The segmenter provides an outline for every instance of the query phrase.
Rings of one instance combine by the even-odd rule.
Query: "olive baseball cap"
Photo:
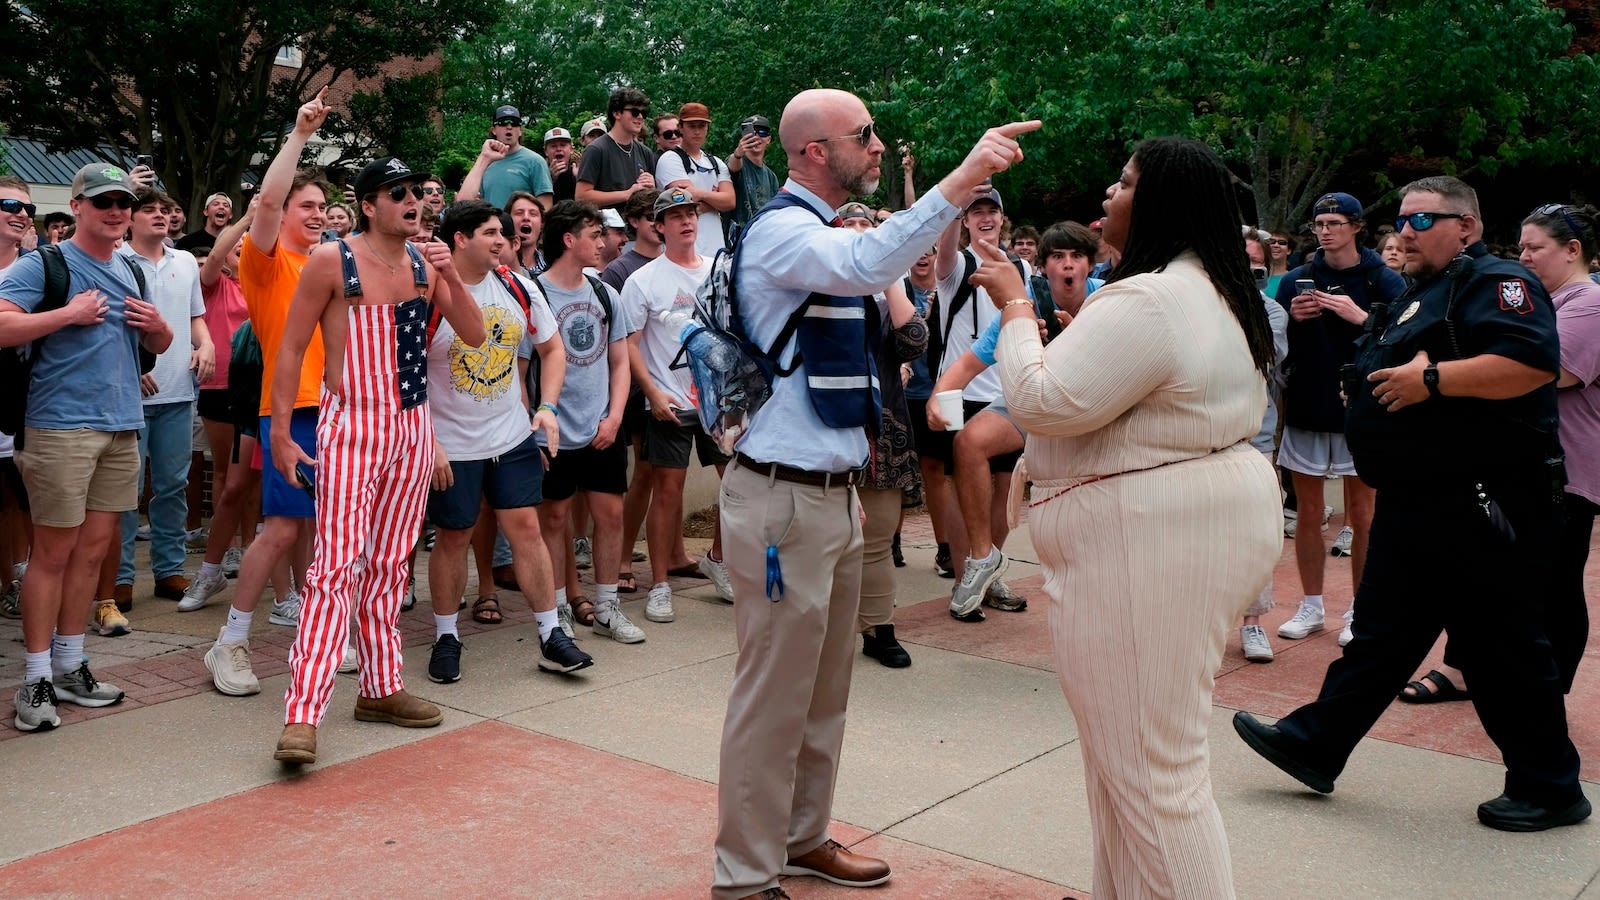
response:
[[[75,175],[71,188],[71,197],[76,198],[90,198],[113,192],[121,192],[136,197],[136,192],[127,173],[116,165],[101,162],[85,165]]]
[[[670,209],[686,205],[691,206],[695,205],[696,201],[690,192],[682,188],[673,187],[661,192],[654,205],[653,212],[658,219],[661,214]]]

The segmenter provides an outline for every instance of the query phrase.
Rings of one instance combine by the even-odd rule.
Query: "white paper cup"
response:
[[[963,393],[959,389],[935,393],[935,400],[941,413],[947,422],[946,431],[960,431],[964,425],[964,416]]]

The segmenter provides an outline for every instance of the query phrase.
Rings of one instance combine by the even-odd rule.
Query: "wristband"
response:
[[[557,407],[553,404],[548,402],[544,402],[539,404],[536,409],[536,413],[539,411],[546,410],[550,411],[553,415],[558,415]]]

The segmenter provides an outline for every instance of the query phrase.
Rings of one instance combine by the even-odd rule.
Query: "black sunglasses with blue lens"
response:
[[[1406,225],[1410,224],[1414,231],[1421,232],[1427,231],[1435,225],[1437,220],[1446,219],[1463,219],[1468,217],[1464,214],[1444,212],[1416,212],[1411,214],[1398,217],[1395,222],[1396,231],[1403,231]]]
[[[0,213],[11,215],[21,213],[31,218],[36,214],[36,205],[13,199],[0,199]]]

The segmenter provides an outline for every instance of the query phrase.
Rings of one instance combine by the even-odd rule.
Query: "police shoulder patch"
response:
[[[1498,292],[1501,310],[1526,315],[1532,311],[1532,301],[1524,281],[1516,278],[1503,280],[1499,283]]]

